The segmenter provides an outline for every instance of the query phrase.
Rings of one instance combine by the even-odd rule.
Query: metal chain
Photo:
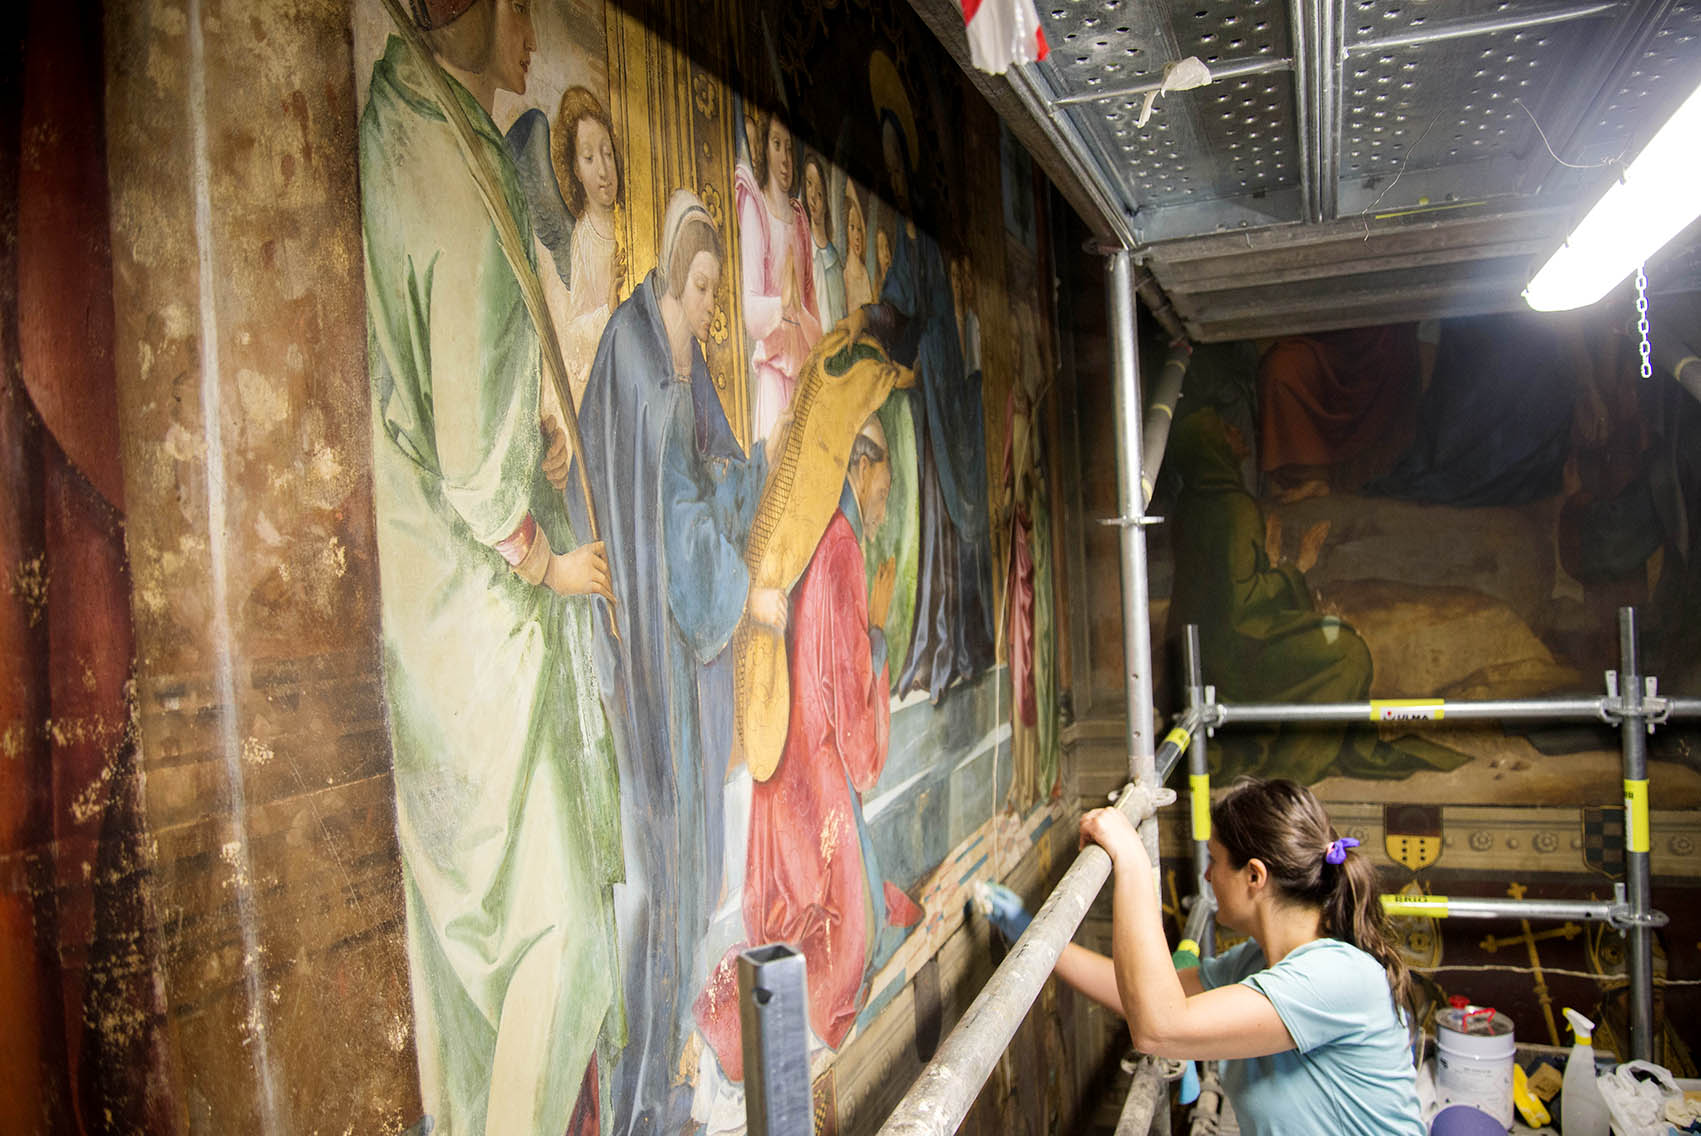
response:
[[[1643,380],[1652,378],[1651,349],[1649,336],[1650,328],[1648,317],[1647,282],[1643,266],[1639,266],[1636,275],[1637,301],[1636,305],[1638,316],[1637,328],[1640,335],[1640,373]]]

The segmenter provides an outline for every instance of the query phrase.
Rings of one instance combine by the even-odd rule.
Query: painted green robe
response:
[[[1184,481],[1173,515],[1175,578],[1170,625],[1178,633],[1187,622],[1199,625],[1204,676],[1224,701],[1292,703],[1353,702],[1369,698],[1373,659],[1361,636],[1339,617],[1316,611],[1304,576],[1291,564],[1271,564],[1264,548],[1264,518],[1257,501],[1244,487],[1222,420],[1215,410],[1206,407],[1175,423],[1167,449],[1167,463]],[[1461,753],[1412,737],[1390,745],[1365,726],[1286,725],[1273,732],[1220,731],[1211,750],[1213,774],[1222,777],[1244,772],[1311,783],[1333,774],[1362,778],[1399,778],[1426,767],[1452,769],[1468,759]]]
[[[565,1130],[589,1060],[604,1045],[603,1076],[622,1033],[611,894],[622,870],[615,760],[591,665],[589,603],[525,583],[494,548],[530,514],[557,553],[575,546],[562,499],[541,475],[539,343],[462,154],[405,45],[393,37],[375,69],[359,132],[372,391],[374,488],[380,561],[383,658],[407,913],[408,945],[422,1096],[438,1136],[483,1136],[499,1037],[520,1056],[507,1070],[530,1097],[531,1131],[557,1136]],[[458,93],[532,249],[530,218],[500,135],[484,110],[456,83]]]

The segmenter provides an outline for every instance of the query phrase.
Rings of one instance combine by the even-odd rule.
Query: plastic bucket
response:
[[[1452,1104],[1465,1104],[1485,1112],[1509,1130],[1513,1122],[1512,1082],[1515,1051],[1514,1026],[1510,1018],[1489,1008],[1468,1006],[1440,1011],[1436,1016],[1436,1087],[1439,1105],[1444,1108]]]

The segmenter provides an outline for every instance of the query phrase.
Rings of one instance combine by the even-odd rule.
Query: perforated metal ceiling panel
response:
[[[1048,60],[1012,73],[1008,85],[1072,176],[1091,184],[1098,222],[1109,236],[1138,249],[1192,336],[1202,340],[1517,307],[1528,272],[1553,249],[1613,175],[1612,161],[1630,158],[1701,79],[1701,0],[1038,0],[1052,54]],[[1166,66],[1191,56],[1202,59],[1214,76],[1206,87],[1162,93],[1144,125],[1138,122],[1147,93],[1160,86]],[[954,0],[911,0],[954,51],[962,20]],[[1692,232],[1665,263],[1689,265]]]

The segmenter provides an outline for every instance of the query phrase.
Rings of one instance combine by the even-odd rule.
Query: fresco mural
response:
[[[1662,630],[1683,620],[1688,508],[1696,486],[1680,458],[1695,412],[1675,383],[1643,383],[1623,321],[1604,311],[1564,322],[1518,313],[1197,348],[1167,455],[1161,508],[1174,516],[1162,566],[1170,637],[1187,621],[1200,624],[1207,679],[1228,699],[1289,702],[1411,697],[1514,698],[1597,691],[1600,671],[1617,664],[1617,606],[1638,604],[1665,682],[1693,676],[1696,654]],[[1499,779],[1518,772],[1534,803],[1557,802],[1617,775],[1616,742],[1609,729],[1533,727],[1511,732],[1456,727],[1415,734],[1392,723],[1223,735],[1212,754],[1220,775],[1254,771],[1336,783],[1341,799],[1363,799],[1365,779],[1409,778],[1426,800],[1478,800]],[[1672,730],[1655,755],[1675,759],[1665,783],[1688,800],[1701,792],[1683,730]],[[1543,758],[1578,754],[1565,773]]]
[[[583,0],[528,5],[509,0],[362,0],[354,12],[384,659],[422,1103],[436,1133],[734,1131],[744,1126],[735,956],[757,942],[790,941],[805,953],[817,1074],[906,987],[962,919],[972,880],[1011,869],[1059,814],[1054,571],[1045,466],[1051,334],[1034,267],[1038,226],[1032,170],[957,149],[945,124],[991,113],[920,61],[909,12],[883,3],[826,6],[811,19],[726,6],[725,36]],[[964,212],[969,188],[1015,178],[1008,201]]]

